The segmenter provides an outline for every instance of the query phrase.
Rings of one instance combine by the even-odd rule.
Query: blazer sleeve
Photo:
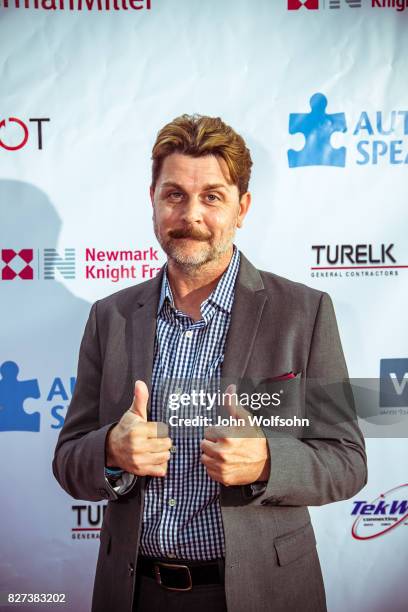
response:
[[[95,501],[106,499],[117,500],[118,496],[105,477],[105,469],[106,462],[105,445],[108,432],[118,421],[105,425],[101,427],[99,419],[99,402],[102,373],[102,361],[98,334],[97,317],[97,301],[91,308],[80,345],[76,383],[64,424],[60,432],[55,449],[52,465],[53,474],[63,489],[71,496],[76,499]]]
[[[322,293],[315,321],[306,371],[306,384],[305,397],[306,413],[312,420],[311,434],[302,438],[270,431],[265,433],[268,442],[271,464],[270,474],[265,490],[253,503],[265,505],[316,506],[350,498],[363,488],[367,481],[367,463],[364,438],[357,421],[353,396],[342,348],[332,301],[328,293]]]

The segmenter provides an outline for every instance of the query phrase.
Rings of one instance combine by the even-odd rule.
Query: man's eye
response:
[[[207,194],[206,197],[210,202],[214,202],[220,199],[219,198],[216,194]]]
[[[182,198],[183,196],[184,195],[180,192],[172,192],[168,194],[168,197],[172,198],[177,200]]]

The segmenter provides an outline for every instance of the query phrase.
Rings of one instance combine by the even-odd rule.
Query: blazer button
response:
[[[134,567],[133,563],[129,563],[128,566],[128,572],[129,576],[133,576],[134,574]]]

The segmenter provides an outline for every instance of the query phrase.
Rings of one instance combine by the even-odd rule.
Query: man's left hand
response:
[[[230,385],[226,390],[225,395],[227,399],[226,403],[230,417],[243,419],[245,425],[212,426],[205,429],[205,438],[201,442],[202,455],[201,460],[211,478],[227,486],[234,485],[244,485],[259,481],[268,481],[270,469],[270,461],[268,445],[262,430],[258,427],[250,424],[248,420],[249,412],[235,401],[236,396],[235,385]]]

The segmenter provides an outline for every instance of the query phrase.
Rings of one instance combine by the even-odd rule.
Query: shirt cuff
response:
[[[243,493],[245,498],[250,499],[256,497],[265,491],[267,487],[267,481],[257,481],[243,486]]]
[[[137,476],[123,470],[110,468],[105,468],[105,480],[110,489],[114,491],[118,495],[122,495],[129,491],[132,487],[136,480]],[[115,474],[114,478],[108,476],[110,472],[112,476]],[[118,478],[118,473],[120,475]]]

